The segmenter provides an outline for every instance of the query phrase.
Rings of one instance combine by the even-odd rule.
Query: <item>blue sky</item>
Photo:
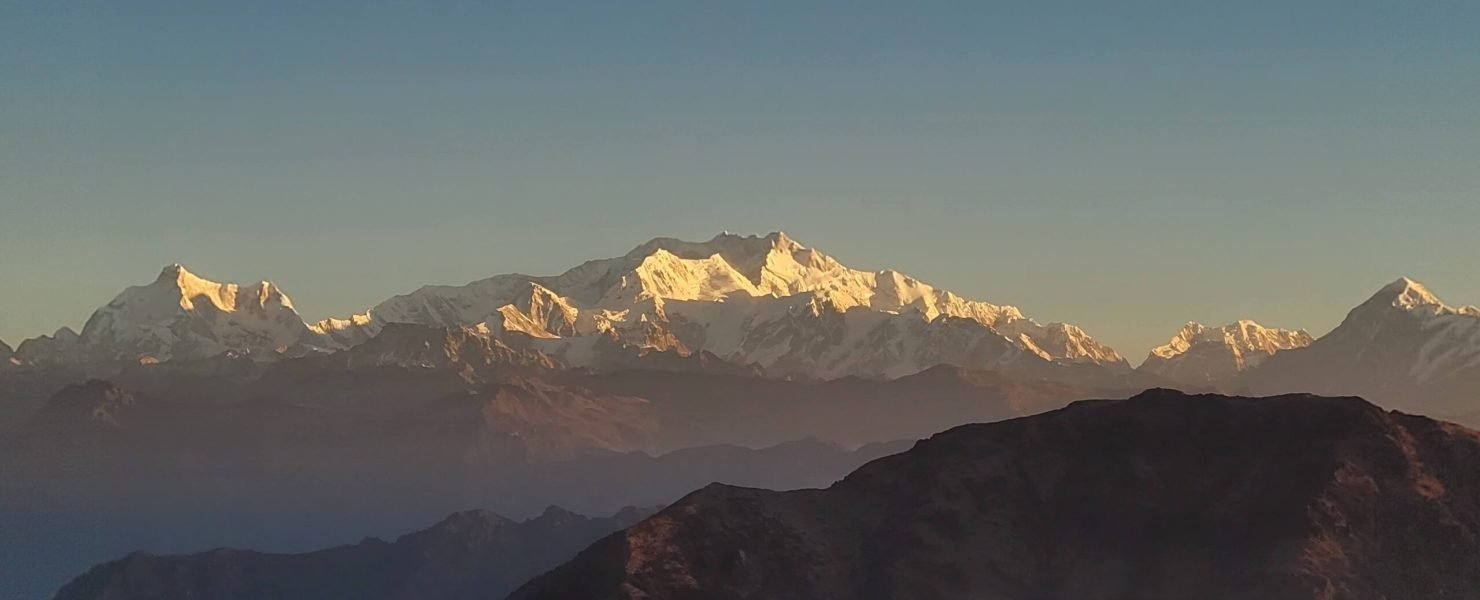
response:
[[[502,272],[554,273],[588,258],[616,255],[656,235],[706,239],[721,230],[762,233],[780,229],[859,268],[895,268],[972,297],[1019,306],[1035,319],[1075,322],[1136,361],[1188,319],[1220,324],[1240,317],[1322,333],[1379,286],[1403,274],[1419,279],[1452,303],[1480,303],[1480,4],[1472,2],[1041,2],[585,2],[316,4],[311,10],[292,3],[0,3],[0,338],[10,342],[83,321],[124,286],[150,281],[162,265],[178,261],[216,280],[275,280],[309,318],[347,314],[425,283],[459,283]]]

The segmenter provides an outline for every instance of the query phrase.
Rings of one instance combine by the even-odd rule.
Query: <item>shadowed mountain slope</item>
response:
[[[608,518],[588,518],[553,506],[536,518],[518,523],[486,510],[457,513],[431,527],[388,542],[372,538],[358,544],[299,554],[273,554],[225,549],[184,556],[160,556],[138,553],[96,567],[65,586],[55,597],[60,600],[208,598],[214,600],[319,600],[332,598],[447,600],[498,597],[529,578],[566,559],[597,538],[633,524],[651,511],[627,508]]]
[[[1155,598],[1480,598],[1480,434],[1451,424],[1382,410],[1359,399],[1288,396],[1259,399],[1188,395],[1156,389],[1126,401],[1088,401],[1046,414],[998,423],[958,427],[919,443],[909,452],[871,462],[831,488],[782,493],[717,485],[700,490],[633,528],[600,541],[570,563],[535,580],[510,597],[520,599],[590,598],[703,599],[867,598],[1096,599]]]

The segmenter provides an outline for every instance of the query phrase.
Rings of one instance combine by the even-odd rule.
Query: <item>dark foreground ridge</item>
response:
[[[392,543],[372,538],[358,544],[302,554],[271,554],[225,549],[185,556],[160,556],[138,553],[96,567],[67,585],[55,596],[59,600],[159,600],[193,598],[218,600],[433,599],[498,598],[532,577],[566,560],[593,541],[636,522],[651,512],[628,508],[609,518],[588,518],[552,506],[539,517],[518,523],[487,511],[460,512],[425,530],[400,537]]]
[[[624,598],[665,599],[951,598],[1012,599],[1248,598],[1480,598],[1480,434],[1455,425],[1383,410],[1359,399],[1288,396],[1253,399],[1152,390],[1125,401],[1086,401],[1049,413],[999,423],[958,427],[918,443],[911,451],[872,462],[829,489],[781,493],[716,485],[701,489],[642,523],[600,541],[570,562],[513,593],[516,599]]]

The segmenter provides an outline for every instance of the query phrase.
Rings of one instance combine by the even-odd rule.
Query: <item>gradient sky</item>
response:
[[[1219,324],[1241,318],[1324,333],[1377,288],[1403,274],[1419,279],[1453,304],[1480,303],[1480,2],[1455,2],[699,2],[665,2],[363,3],[220,3],[0,3],[0,339],[12,342],[83,321],[125,286],[151,281],[162,265],[178,261],[214,280],[277,281],[308,318],[348,314],[425,283],[459,283],[503,272],[555,273],[588,258],[614,256],[656,235],[706,239],[722,230],[762,233],[779,229],[860,269],[895,268],[974,298],[1017,305],[1036,319],[1074,322],[1136,361],[1190,319]]]

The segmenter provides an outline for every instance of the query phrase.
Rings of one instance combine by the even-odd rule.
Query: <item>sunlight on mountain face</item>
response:
[[[607,344],[690,355],[707,352],[734,363],[757,365],[773,373],[824,379],[850,375],[899,377],[940,364],[1049,374],[1057,363],[1099,367],[1110,377],[1130,370],[1121,356],[1070,324],[1038,324],[1013,307],[967,300],[894,271],[873,273],[854,270],[777,232],[763,237],[723,234],[703,244],[659,237],[622,257],[589,261],[558,276],[499,275],[463,286],[428,286],[381,303],[364,314],[305,325],[288,298],[269,281],[246,287],[207,281],[176,265],[166,268],[155,283],[126,290],[91,318],[77,343],[45,352],[28,350],[21,359],[39,363],[154,358],[205,358],[227,351],[247,353],[267,361],[275,354],[340,350],[369,339],[389,323],[484,328],[504,342],[540,351],[572,367],[599,367]]]

